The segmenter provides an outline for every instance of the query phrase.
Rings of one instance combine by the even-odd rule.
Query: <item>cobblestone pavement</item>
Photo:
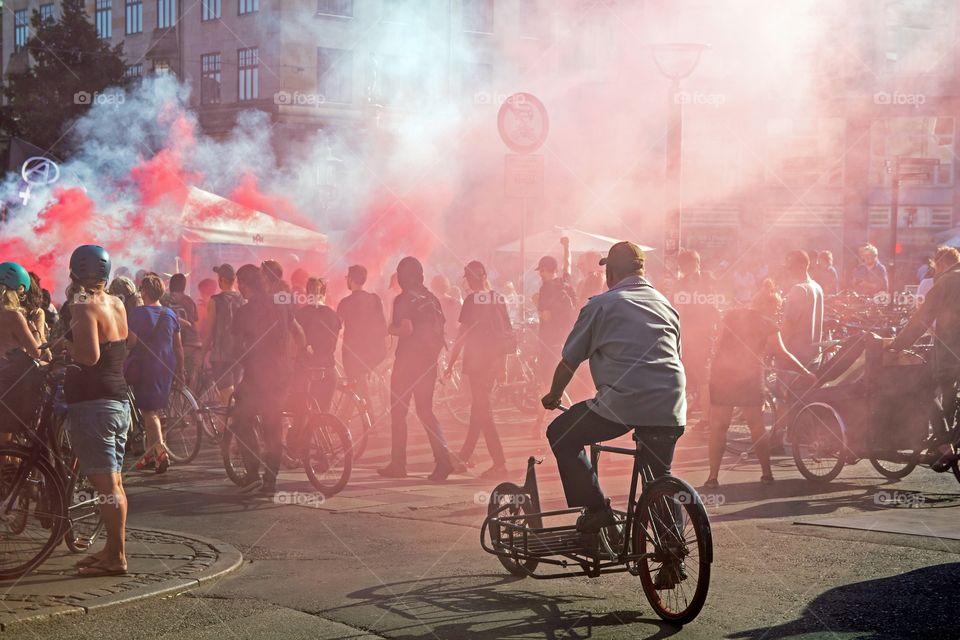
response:
[[[222,576],[239,567],[242,561],[241,553],[231,545],[213,539],[163,530],[127,528],[128,575],[112,577],[80,577],[76,575],[75,563],[82,555],[71,554],[63,545],[35,572],[20,579],[0,582],[0,624],[5,631],[11,625],[50,616],[88,613],[101,608],[164,594],[170,594],[193,588]],[[102,542],[93,548],[100,549]]]

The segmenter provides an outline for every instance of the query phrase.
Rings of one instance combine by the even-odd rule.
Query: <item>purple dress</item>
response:
[[[175,334],[180,331],[179,321],[175,313],[167,307],[159,306],[140,306],[131,310],[128,319],[128,329],[138,337],[138,343],[131,352],[125,367],[125,374],[128,384],[132,387],[138,408],[143,411],[159,411],[167,408],[176,366],[176,359],[173,347]]]

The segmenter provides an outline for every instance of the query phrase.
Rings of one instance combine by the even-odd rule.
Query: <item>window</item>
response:
[[[898,209],[898,228],[949,228],[953,226],[952,208],[946,207],[915,206],[900,205]],[[869,212],[869,227],[889,228],[890,222],[891,208],[887,207],[870,207]]]
[[[531,38],[542,38],[545,34],[545,28],[544,17],[540,11],[539,0],[520,0],[519,11],[519,29],[521,36]]]
[[[130,78],[142,78],[143,74],[143,63],[140,63],[127,66],[125,73],[125,77]]]
[[[153,70],[156,75],[161,75],[166,74],[171,72],[169,61],[162,59],[153,61]]]
[[[326,102],[347,103],[352,101],[352,51],[320,47],[318,51],[318,92],[322,94]]]
[[[353,17],[353,0],[318,0],[318,4],[317,13],[327,15],[343,17]]]
[[[878,35],[877,50],[881,58],[879,67],[889,74],[914,76],[951,73],[953,68],[953,56],[947,54],[952,50],[956,27],[957,9],[954,0],[887,0],[879,5],[883,23]]]
[[[463,0],[463,30],[469,32],[492,34],[494,27],[494,0]]]
[[[221,0],[201,0],[201,20],[206,21],[213,20],[221,18]]]
[[[55,5],[51,3],[39,5],[39,10],[40,16],[42,21],[47,22],[47,21],[54,22],[56,21],[55,12]]]
[[[158,19],[157,27],[161,29],[170,28],[176,26],[177,16],[177,4],[176,0],[157,0],[157,9]]]
[[[142,0],[126,0],[126,34],[135,34],[143,32],[143,4]]]
[[[890,186],[891,177],[887,169],[887,161],[896,157],[919,158],[939,160],[939,166],[932,168],[930,177],[916,176],[907,178],[907,183],[915,185],[949,186],[953,184],[954,140],[954,117],[917,116],[891,118],[875,120],[871,125],[871,147],[870,182],[874,185]]]
[[[14,38],[14,48],[16,52],[23,50],[27,43],[29,30],[29,22],[28,11],[26,9],[14,11],[14,23],[15,27]]]
[[[206,54],[201,56],[201,104],[219,104],[221,100],[221,53]]]
[[[238,100],[243,101],[251,100],[259,98],[259,52],[258,48],[238,49]]]
[[[112,0],[96,0],[95,20],[98,36],[102,39],[110,39],[112,36]]]
[[[243,15],[259,11],[260,7],[260,0],[238,0],[239,3],[238,10],[239,15]]]

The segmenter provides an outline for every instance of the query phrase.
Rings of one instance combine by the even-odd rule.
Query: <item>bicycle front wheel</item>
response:
[[[642,556],[635,566],[645,595],[659,617],[674,624],[687,624],[697,617],[705,602],[708,593],[713,553],[712,535],[707,515],[699,496],[691,486],[676,477],[666,476],[658,479],[647,485],[641,494],[633,534],[634,551]]]
[[[196,402],[188,390],[182,387],[176,387],[171,394],[168,408],[164,414],[162,424],[164,439],[171,458],[176,462],[185,463],[192,461],[199,453],[202,437],[203,427],[199,409]]]
[[[50,463],[43,459],[32,460],[33,453],[19,447],[1,447],[0,452],[0,579],[18,578],[27,574],[49,557],[63,536],[65,507],[64,491],[60,477]]]
[[[350,432],[343,422],[331,413],[313,413],[307,417],[306,436],[302,453],[303,466],[312,485],[326,497],[330,497],[341,491],[347,484],[351,475],[353,459],[353,445]]]

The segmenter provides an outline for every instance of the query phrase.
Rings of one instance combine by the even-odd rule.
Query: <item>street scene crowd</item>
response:
[[[56,415],[80,470],[101,498],[96,502],[106,530],[106,547],[76,563],[80,576],[119,575],[129,570],[123,544],[127,511],[122,472],[177,472],[170,440],[196,428],[197,412],[219,406],[225,460],[230,439],[240,447],[235,480],[240,492],[273,495],[284,459],[294,458],[318,476],[343,466],[380,418],[389,424],[390,458],[378,475],[399,481],[407,476],[407,422],[411,402],[428,439],[436,465],[428,480],[442,483],[452,474],[475,473],[478,439],[483,438],[490,464],[478,477],[498,481],[509,475],[494,408],[502,399],[494,390],[518,380],[534,437],[545,436],[555,456],[568,506],[582,511],[575,530],[584,535],[618,524],[584,447],[635,431],[654,479],[669,474],[674,447],[686,428],[709,438],[709,469],[702,491],[716,490],[731,423],[746,424],[764,485],[774,482],[770,461],[811,390],[838,375],[830,369],[851,345],[871,335],[886,352],[928,353],[937,419],[925,420],[917,460],[941,472],[957,469],[956,398],[960,359],[960,251],[943,245],[921,268],[909,303],[892,301],[888,274],[873,245],[860,247],[861,264],[841,279],[828,252],[792,251],[756,272],[710,273],[695,250],[679,254],[680,278],[659,290],[645,277],[646,253],[631,241],[614,244],[606,254],[582,252],[574,268],[568,240],[562,237],[557,256],[544,255],[536,266],[541,283],[528,306],[510,282],[494,290],[484,263],[475,260],[463,265],[459,287],[440,273],[427,286],[425,266],[412,255],[400,260],[385,291],[372,292],[365,265],[351,265],[343,275],[348,293],[333,305],[325,278],[297,269],[287,278],[280,262],[217,266],[196,284],[197,299],[188,294],[188,276],[115,269],[106,250],[93,244],[77,247],[68,263],[70,283],[59,306],[37,277],[13,261],[0,264],[0,333],[3,443],[27,441],[45,428],[37,423]],[[381,415],[337,443],[316,434],[329,428],[338,384],[371,410],[379,403]],[[467,429],[458,448],[436,408],[468,407]],[[195,403],[192,419],[172,409],[179,388],[211,401]],[[48,373],[59,366],[64,372],[52,397],[42,392]],[[818,442],[819,458],[845,455]],[[546,410],[567,409],[548,424]]]

